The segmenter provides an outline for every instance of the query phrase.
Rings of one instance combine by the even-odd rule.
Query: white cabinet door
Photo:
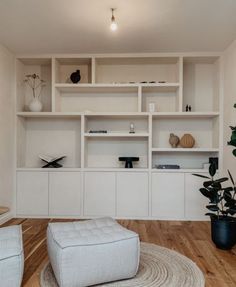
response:
[[[116,189],[115,191],[116,177],[115,172],[85,172],[84,183],[84,216],[115,216],[115,197]]]
[[[124,217],[144,217],[148,216],[148,173],[142,172],[118,172],[117,175],[117,216]]]
[[[184,174],[176,173],[152,173],[152,216],[160,218],[173,219],[184,219]]]
[[[205,180],[199,177],[194,176],[191,174],[186,174],[185,177],[185,215],[186,219],[193,219],[198,220],[207,219],[207,217],[203,215],[207,212],[206,206],[208,203],[208,199],[201,194],[199,190],[202,186],[202,185]]]
[[[81,201],[80,199],[81,195],[81,172],[50,172],[49,175],[49,214],[57,216],[57,215],[61,216],[65,215],[66,216],[80,215],[80,211]]]
[[[20,215],[39,215],[37,216],[44,215],[48,215],[48,172],[26,172],[17,172],[17,214]]]

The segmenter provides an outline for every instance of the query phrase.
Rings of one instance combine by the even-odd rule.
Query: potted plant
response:
[[[235,183],[229,171],[228,171],[232,186],[223,187],[223,183],[226,183],[229,179],[226,177],[215,179],[214,177],[216,173],[216,167],[215,163],[211,163],[209,168],[209,172],[210,176],[200,175],[202,174],[192,174],[207,180],[203,183],[203,187],[199,190],[203,195],[209,199],[209,203],[206,207],[210,212],[206,213],[211,219],[211,233],[212,239],[216,246],[221,249],[231,249],[236,242],[236,218],[232,216],[236,215],[236,202],[235,198],[236,188]]]
[[[236,214],[236,185],[234,180],[229,170],[228,171],[229,178],[228,177],[224,177],[217,179],[214,178],[216,171],[216,167],[215,163],[211,163],[209,169],[209,176],[198,174],[193,174],[196,176],[207,179],[203,184],[203,187],[199,190],[203,195],[209,199],[209,203],[206,207],[210,212],[206,213],[211,219],[211,233],[212,239],[216,246],[221,249],[231,249],[236,243],[236,217],[233,216]],[[232,133],[231,138],[228,144],[236,147],[236,127],[231,127]],[[231,183],[230,187],[225,185],[230,179]],[[236,155],[236,148],[232,152],[235,157]],[[234,106],[236,109],[236,104]]]

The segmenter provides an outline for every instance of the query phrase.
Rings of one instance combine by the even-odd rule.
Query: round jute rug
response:
[[[140,264],[138,272],[134,278],[126,280],[98,285],[95,286],[116,287],[185,287],[205,287],[205,281],[202,273],[195,263],[186,257],[172,250],[152,244],[146,243],[141,243],[141,251]],[[41,287],[59,287],[54,276],[50,263],[47,263],[41,272],[41,277],[40,279]]]

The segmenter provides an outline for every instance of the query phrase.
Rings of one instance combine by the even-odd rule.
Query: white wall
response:
[[[14,193],[13,194],[14,188],[14,95],[13,91],[14,79],[14,57],[7,49],[0,45],[0,205],[7,206],[11,208],[13,207]]]
[[[228,125],[236,126],[236,109],[232,107],[236,102],[236,40],[224,51],[224,139],[223,137],[224,143],[224,147],[223,164],[224,170],[229,169],[234,176],[236,181],[236,158],[232,154],[233,147],[227,145],[227,141],[230,139],[231,131]]]

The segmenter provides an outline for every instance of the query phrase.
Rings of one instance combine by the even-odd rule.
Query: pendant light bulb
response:
[[[116,31],[118,27],[118,26],[115,20],[114,11],[116,9],[112,8],[111,9],[112,13],[111,22],[110,28],[112,31]]]

